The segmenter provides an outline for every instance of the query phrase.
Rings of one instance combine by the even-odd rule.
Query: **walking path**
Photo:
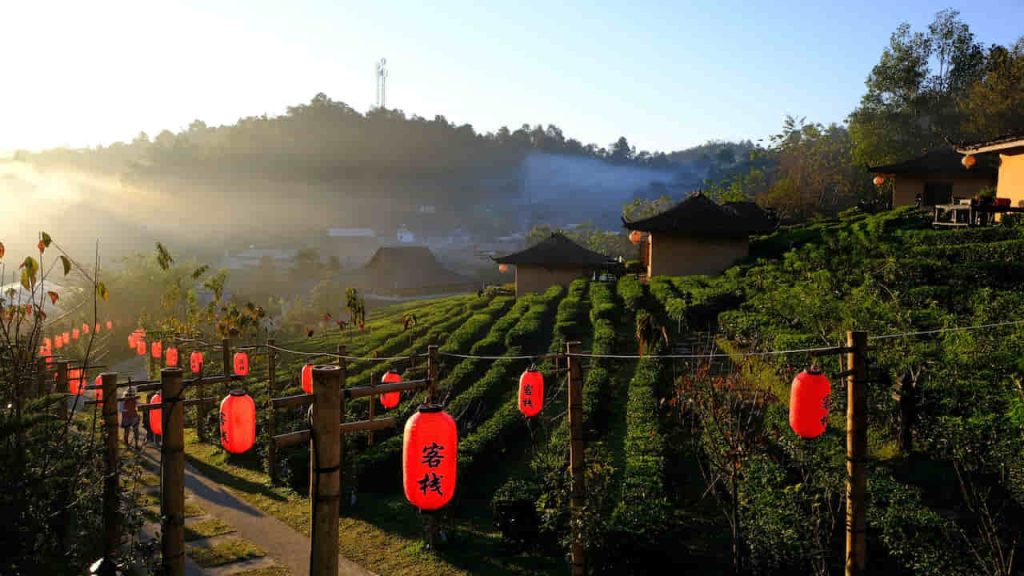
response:
[[[266,553],[264,557],[207,569],[198,573],[213,576],[241,573],[259,568],[282,566],[296,576],[308,573],[310,540],[281,521],[237,498],[222,486],[202,475],[186,462],[185,471],[185,485],[187,498],[207,514],[222,521],[234,529],[235,535],[256,545]],[[339,557],[339,574],[346,576],[373,576],[372,572],[345,558]],[[159,470],[160,453],[155,447],[148,447],[141,455],[151,469]],[[214,545],[219,541],[232,538],[226,535],[189,542],[189,547]],[[209,518],[201,516],[186,522],[186,525]]]

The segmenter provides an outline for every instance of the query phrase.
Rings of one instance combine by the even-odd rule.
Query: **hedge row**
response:
[[[540,334],[545,320],[550,317],[552,305],[559,300],[565,291],[564,287],[556,285],[546,290],[543,294],[535,298],[527,311],[506,335],[505,344],[507,350],[516,349],[526,349],[530,352],[540,352],[534,341]]]
[[[634,313],[643,305],[644,291],[642,286],[636,277],[628,275],[620,278],[617,284],[617,292],[627,310]]]
[[[663,476],[664,462],[664,439],[658,427],[656,401],[653,390],[661,376],[663,367],[660,359],[648,356],[640,360],[629,384],[626,417],[625,461],[620,500],[612,516],[613,529],[640,542],[654,538],[665,530],[671,508],[666,496]]]
[[[530,296],[518,299],[512,308],[500,319],[492,325],[486,337],[474,344],[470,349],[470,355],[497,355],[503,353],[505,346],[505,337],[508,331],[512,329],[519,320],[521,316],[527,312],[533,300]]]
[[[1024,240],[1016,239],[997,242],[954,245],[928,246],[914,247],[912,253],[926,257],[940,258],[951,263],[1017,263],[1024,260]]]
[[[517,430],[525,428],[525,419],[518,410],[516,381],[519,373],[513,373],[512,384],[507,391],[494,393],[502,400],[496,411],[479,426],[472,428],[472,420],[465,421],[467,433],[460,445],[460,465],[468,469],[479,455],[486,450],[498,449],[501,440]],[[519,349],[513,341],[523,340],[528,344],[538,342],[542,337],[542,331],[546,319],[550,318],[552,305],[562,293],[561,287],[554,287],[546,292],[509,334],[507,338],[513,351]],[[578,301],[580,284],[574,282],[570,290],[570,296],[562,300],[559,304],[555,319],[557,325],[564,324],[570,314],[579,314],[578,305],[562,306],[563,301],[570,299]],[[545,360],[539,367],[542,373],[550,375],[553,364],[550,360]],[[556,329],[552,329],[552,341],[548,349],[552,351],[557,349]],[[462,400],[470,395],[470,390],[459,396],[457,405],[462,404]],[[556,381],[552,378],[548,377],[546,382],[550,385]],[[480,386],[487,395],[486,388],[491,384],[484,384]],[[549,399],[553,390],[548,389],[545,394]],[[535,348],[528,352],[540,352]],[[585,280],[581,286],[586,286]]]
[[[507,311],[513,300],[511,297],[496,297],[486,309],[473,315],[451,334],[446,342],[439,350],[443,352],[451,353],[469,350],[475,342],[482,338],[488,329],[498,317]]]
[[[622,312],[618,309],[610,287],[606,284],[593,284],[590,291],[590,297],[594,306],[591,315],[593,337],[592,342],[592,350],[594,354],[605,354],[613,352],[616,337],[616,333],[613,319]],[[588,431],[594,431],[604,424],[606,419],[600,411],[602,406],[607,406],[610,389],[610,374],[604,365],[605,361],[598,358],[591,358],[584,377],[583,396],[584,427]]]
[[[672,280],[666,277],[657,276],[651,279],[649,283],[649,288],[651,293],[659,303],[663,306],[668,317],[677,322],[686,316],[687,308],[685,300],[681,295]]]

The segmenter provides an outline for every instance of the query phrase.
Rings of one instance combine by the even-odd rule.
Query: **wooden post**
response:
[[[583,381],[579,358],[573,355],[579,353],[580,341],[566,343],[568,370],[568,413],[570,433],[571,508],[570,513],[571,535],[571,563],[573,576],[583,576],[585,572],[585,562],[579,515],[585,504],[584,456],[582,387]]]
[[[184,576],[184,420],[182,372],[180,368],[166,368],[161,371],[161,412],[163,432],[161,451],[161,543],[163,574],[167,576]]]
[[[67,419],[68,415],[68,399],[66,396],[69,393],[68,380],[68,361],[61,361],[56,363],[56,370],[57,378],[56,393],[65,396],[62,400],[59,404],[59,412],[61,419]]]
[[[338,485],[339,502],[337,516],[341,514],[341,505],[340,496],[342,493],[344,484],[342,464],[344,460],[345,436],[341,429],[341,425],[346,421],[346,404],[344,391],[347,384],[347,361],[342,357],[346,355],[347,350],[345,345],[338,344],[336,350],[339,357],[337,364],[340,370],[339,383],[339,416],[338,420],[339,426],[338,464],[339,468]]]
[[[434,404],[438,402],[437,393],[438,365],[438,345],[428,345],[428,354],[427,375],[429,382],[427,401],[428,404]]]
[[[846,488],[847,505],[846,514],[846,553],[845,572],[846,576],[863,576],[866,572],[866,472],[865,467],[867,452],[866,419],[866,361],[867,333],[863,331],[848,331],[847,336],[847,366],[849,373],[847,377],[848,406],[847,413],[847,466],[848,476]]]
[[[341,461],[340,432],[341,385],[342,367],[319,364],[313,368],[314,394],[312,409],[310,467],[311,499],[311,544],[309,570],[310,576],[336,576],[338,572],[338,513],[340,493]]]
[[[434,404],[438,402],[437,395],[438,357],[438,345],[428,345],[427,373],[427,377],[429,381],[426,404]],[[439,517],[440,511],[425,512],[428,516],[427,533],[427,541],[428,547],[432,550],[436,549],[439,538],[440,529],[439,524]]]
[[[368,412],[368,420],[374,420],[375,416],[377,398],[371,397],[367,400],[369,401]],[[367,446],[371,448],[374,444],[374,432],[369,430],[367,438]],[[370,378],[370,384],[371,386],[376,384],[376,373],[371,369]],[[379,351],[373,351],[373,358],[379,358]],[[378,364],[374,363],[375,368]]]
[[[118,508],[119,479],[118,432],[117,397],[117,373],[103,373],[101,377],[103,398],[102,412],[105,446],[105,468],[102,512],[104,531],[103,553],[105,558],[114,558],[120,544],[120,532]]]
[[[39,397],[47,395],[50,389],[49,382],[46,377],[46,358],[37,358],[36,365],[36,377],[35,388],[36,386],[35,396]]]
[[[272,347],[276,344],[274,339],[267,339],[268,391],[268,424],[269,432],[268,437],[270,440],[267,447],[268,467],[268,474],[273,485],[277,483],[277,450],[272,438],[276,433],[276,411],[273,407],[273,399],[276,393],[276,352]]]

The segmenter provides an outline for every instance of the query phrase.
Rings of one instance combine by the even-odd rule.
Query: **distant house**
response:
[[[698,191],[669,209],[650,217],[634,221],[622,220],[626,229],[647,234],[641,242],[641,259],[649,278],[657,275],[678,276],[720,273],[749,254],[749,236],[770,233],[775,227],[775,222],[753,202],[731,202],[720,205]]]
[[[433,253],[425,246],[387,246],[379,248],[366,265],[354,272],[346,281],[350,284],[369,294],[384,296],[412,296],[467,292],[477,289],[477,284],[473,279],[456,273],[445,268],[437,261]]]
[[[516,296],[532,292],[542,292],[552,285],[567,285],[578,277],[589,277],[594,273],[615,267],[617,263],[609,257],[587,249],[574,242],[561,233],[553,233],[550,237],[541,242],[522,251],[493,259],[496,263],[515,266]]]
[[[1024,207],[1024,133],[1020,134],[977,143],[958,145],[955,150],[961,154],[977,155],[989,153],[998,153],[999,160],[998,173],[998,180],[996,194],[997,198],[1008,198],[1012,207]],[[978,164],[982,163],[979,155]],[[976,164],[972,170],[978,168]]]
[[[919,198],[922,206],[933,206],[939,204],[949,204],[956,198],[972,198],[982,189],[996,184],[997,171],[992,157],[978,157],[978,163],[971,169],[967,169],[961,162],[962,156],[952,149],[944,148],[931,151],[921,156],[897,163],[867,168],[871,172],[893,180],[891,207],[914,206]]]

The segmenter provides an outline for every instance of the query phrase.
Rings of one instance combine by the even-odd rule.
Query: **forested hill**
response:
[[[70,171],[100,174],[128,193],[127,201],[140,200],[139,216],[148,217],[150,205],[169,201],[205,204],[209,209],[194,215],[196,225],[215,226],[225,212],[234,212],[233,224],[244,227],[261,223],[261,232],[277,236],[301,227],[319,234],[331,226],[370,226],[388,237],[404,224],[420,237],[439,237],[460,226],[475,237],[490,238],[524,230],[536,222],[559,226],[586,221],[617,229],[622,206],[635,198],[652,198],[667,194],[678,196],[699,188],[705,180],[742,163],[752,148],[751,144],[711,143],[683,156],[637,151],[624,136],[604,148],[566,136],[559,127],[534,125],[482,134],[467,124],[457,125],[440,116],[428,119],[394,110],[375,109],[363,114],[320,93],[308,103],[290,107],[280,116],[245,117],[228,126],[209,126],[198,120],[179,132],[163,131],[152,138],[143,133],[130,142],[82,150],[56,149],[38,153],[18,152],[15,162],[45,172]]]

